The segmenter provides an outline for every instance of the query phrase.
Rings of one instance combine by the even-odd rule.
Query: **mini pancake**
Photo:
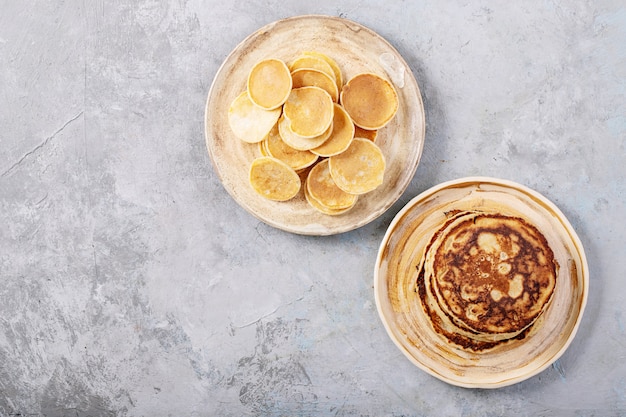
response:
[[[319,203],[318,201],[311,197],[307,189],[306,184],[303,188],[306,201],[308,202],[310,206],[324,214],[333,216],[340,215],[352,209],[353,206],[347,208],[341,209],[332,209],[325,206]]]
[[[333,69],[329,63],[324,59],[318,56],[306,54],[303,54],[297,58],[289,65],[289,69],[292,73],[297,70],[305,68],[319,70],[330,76],[334,83],[336,83],[336,78],[335,73]]]
[[[324,207],[333,210],[337,210],[349,208],[353,206],[357,199],[357,195],[347,193],[339,188],[331,177],[328,165],[328,159],[324,159],[315,165],[310,171],[308,175],[305,187],[308,192],[310,197],[314,199]]]
[[[281,114],[281,109],[265,110],[255,105],[250,99],[245,91],[234,99],[229,108],[228,113],[228,119],[230,127],[237,138],[249,143],[256,143],[263,140],[277,122]]]
[[[355,130],[354,137],[366,138],[374,142],[376,141],[376,139],[378,132],[377,130],[366,130],[360,127],[356,126],[355,125]]]
[[[311,86],[315,86],[323,89],[329,94],[334,102],[338,102],[339,92],[335,80],[331,76],[324,72],[316,69],[306,68],[295,69],[292,73],[291,72],[293,88],[297,88]]]
[[[302,151],[291,147],[284,142],[279,133],[278,128],[276,125],[267,137],[262,143],[266,143],[266,148],[267,154],[285,162],[295,170],[297,171],[310,166],[316,162],[319,156],[307,150]]]
[[[332,122],[334,108],[331,96],[324,90],[318,87],[311,86],[293,89],[283,107],[283,113],[291,122],[290,127],[292,132],[299,136],[307,138],[312,138],[323,134],[330,126]]]
[[[321,145],[329,138],[332,131],[332,123],[325,132],[316,137],[309,138],[300,136],[294,133],[291,128],[291,122],[284,114],[279,118],[278,127],[279,133],[283,141],[289,146],[295,149],[303,151],[310,150]]]
[[[331,175],[337,186],[346,192],[354,194],[363,194],[371,191],[381,185],[383,181],[386,164],[384,156],[380,148],[373,142],[367,139],[359,138],[354,138],[347,150],[339,154],[329,158],[329,167]]]
[[[292,88],[292,80],[289,69],[283,61],[278,59],[267,59],[258,62],[254,65],[249,74],[247,81],[247,90],[252,102],[264,109],[269,110],[275,109],[283,105],[289,95]]]
[[[354,136],[355,128],[353,123],[346,111],[345,111],[341,105],[335,104],[332,127],[332,131],[329,138],[321,145],[310,150],[319,156],[328,157],[339,154],[348,148]]]
[[[336,61],[327,55],[323,53],[316,51],[307,51],[302,54],[305,55],[317,57],[322,59],[328,63],[332,69],[335,76],[335,79],[339,90],[341,90],[343,83],[343,79],[342,72],[339,66]]]
[[[297,173],[286,163],[276,158],[263,156],[255,159],[251,165],[249,173],[249,181],[255,191],[260,195],[268,199],[276,201],[286,201],[296,196],[301,187],[301,180]]]
[[[385,126],[395,115],[399,106],[398,96],[395,90],[389,81],[373,73],[363,73],[355,76],[351,79],[343,86],[340,99],[342,104],[356,125],[364,129],[371,130],[379,129]]]

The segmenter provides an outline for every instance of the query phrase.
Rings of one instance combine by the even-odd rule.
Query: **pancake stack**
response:
[[[541,316],[548,307],[555,289],[558,265],[545,237],[530,223],[519,217],[476,211],[455,211],[446,213],[446,220],[433,234],[425,249],[418,267],[417,287],[423,308],[436,332],[452,343],[466,350],[479,351],[490,349],[512,340],[524,338],[540,321]]]

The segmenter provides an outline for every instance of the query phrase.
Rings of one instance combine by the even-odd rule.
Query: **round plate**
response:
[[[227,191],[242,207],[267,224],[293,233],[313,235],[328,235],[348,231],[365,225],[385,212],[403,193],[413,176],[422,153],[425,131],[424,109],[418,85],[409,68],[399,53],[386,41],[374,32],[354,22],[341,18],[321,16],[300,16],[277,21],[262,28],[249,36],[231,52],[217,72],[208,95],[205,115],[207,148],[215,169]],[[399,108],[393,120],[377,133],[376,143],[381,147],[387,162],[384,183],[375,190],[361,197],[353,209],[339,216],[331,216],[320,213],[307,203],[302,190],[296,198],[287,202],[276,202],[261,198],[250,186],[248,176],[251,162],[260,155],[258,144],[248,144],[236,138],[230,130],[227,116],[229,105],[236,96],[246,89],[247,75],[254,64],[263,59],[273,57],[289,62],[305,51],[316,51],[326,54],[337,62],[346,80],[361,72],[373,72],[387,77],[394,84],[399,97]]]
[[[576,333],[586,303],[588,290],[588,266],[582,245],[571,225],[557,207],[540,194],[519,184],[494,178],[470,177],[440,184],[416,196],[396,215],[385,235],[379,250],[375,270],[375,295],[378,312],[390,337],[400,350],[417,366],[428,373],[450,384],[466,387],[493,388],[514,384],[537,374],[550,365],[563,354]],[[559,265],[556,287],[551,303],[532,330],[522,340],[515,340],[484,352],[468,352],[447,341],[434,330],[424,312],[416,287],[417,268],[425,245],[445,217],[445,212],[456,210],[477,209],[524,217],[538,228],[546,238]]]

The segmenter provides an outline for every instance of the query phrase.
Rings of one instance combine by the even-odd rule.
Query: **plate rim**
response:
[[[442,182],[423,191],[411,199],[399,210],[390,223],[379,246],[374,269],[374,290],[375,302],[378,314],[388,336],[396,346],[410,362],[426,373],[442,381],[452,385],[467,388],[494,389],[512,385],[534,377],[545,370],[560,358],[570,346],[577,333],[585,311],[589,293],[589,267],[584,247],[580,238],[564,213],[549,199],[537,191],[525,185],[511,180],[488,176],[467,176]],[[405,214],[416,206],[421,201],[436,194],[442,190],[470,182],[477,183],[488,183],[519,190],[537,199],[550,208],[567,231],[577,249],[581,265],[580,275],[582,280],[581,299],[575,322],[567,338],[558,351],[544,363],[527,374],[515,377],[502,379],[498,382],[474,383],[457,380],[449,376],[441,375],[421,362],[410,353],[396,337],[383,311],[381,296],[379,288],[382,279],[379,272],[381,265],[382,255],[396,225],[401,222]]]
[[[335,235],[358,229],[374,221],[390,209],[402,196],[406,191],[415,175],[423,154],[426,135],[426,117],[422,92],[412,69],[397,49],[384,37],[368,27],[356,21],[342,17],[320,14],[301,14],[287,17],[270,22],[258,28],[243,38],[227,55],[223,60],[215,73],[206,97],[204,113],[204,133],[205,145],[214,171],[223,187],[234,201],[247,212],[259,220],[275,228],[288,232],[301,235],[322,236]],[[374,37],[392,51],[400,60],[415,88],[416,100],[419,104],[419,114],[413,116],[419,119],[419,124],[421,128],[413,133],[412,138],[420,142],[415,157],[415,161],[401,178],[400,185],[395,191],[395,197],[387,200],[369,216],[362,217],[360,220],[335,226],[323,227],[310,229],[283,223],[263,215],[254,210],[242,201],[231,188],[225,184],[223,173],[219,170],[215,158],[217,158],[211,145],[211,129],[209,121],[211,99],[220,77],[231,60],[236,57],[238,52],[261,33],[265,33],[277,25],[303,20],[314,20],[340,22],[345,25],[353,25],[361,31],[365,31]]]

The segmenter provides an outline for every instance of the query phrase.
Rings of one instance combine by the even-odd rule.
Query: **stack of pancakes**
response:
[[[522,338],[536,325],[547,308],[554,292],[558,270],[558,265],[545,237],[530,223],[519,217],[476,211],[453,211],[446,214],[446,220],[434,233],[425,248],[423,256],[418,266],[417,287],[422,305],[436,332],[463,349],[478,351],[489,349],[512,340]]]

